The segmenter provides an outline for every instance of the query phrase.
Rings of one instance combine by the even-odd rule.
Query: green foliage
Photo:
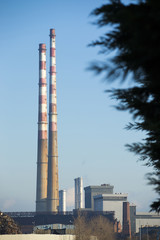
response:
[[[127,145],[128,149],[138,155],[140,160],[144,161],[145,165],[153,167],[153,172],[148,175],[149,184],[153,184],[156,191],[160,196],[160,76],[159,72],[160,64],[160,9],[160,1],[156,0],[150,0],[140,1],[135,4],[131,3],[128,5],[123,4],[121,0],[110,0],[108,4],[94,10],[92,14],[97,17],[96,24],[101,27],[112,26],[111,30],[107,32],[96,41],[92,42],[91,46],[98,46],[101,48],[101,52],[107,58],[102,62],[97,62],[92,64],[90,68],[98,74],[104,72],[106,75],[106,80],[109,81],[118,80],[125,81],[130,73],[132,76],[133,87],[121,89],[113,89],[109,91],[111,97],[119,101],[117,108],[118,110],[129,111],[133,117],[133,123],[128,123],[127,129],[143,131],[146,133],[146,138],[139,143],[134,143],[130,145]],[[160,198],[151,205],[152,210],[160,211]],[[114,56],[109,59],[107,57],[109,52],[114,52]]]

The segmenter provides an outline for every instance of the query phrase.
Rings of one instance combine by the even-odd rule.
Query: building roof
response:
[[[109,200],[109,201],[113,200],[111,201],[124,201],[125,200],[126,201],[128,196],[129,195],[124,193],[122,194],[100,194],[93,197],[95,199],[93,200],[98,199]]]
[[[85,187],[84,189],[93,189],[106,188],[114,188],[114,186],[109,184],[102,184],[100,185],[94,185]]]

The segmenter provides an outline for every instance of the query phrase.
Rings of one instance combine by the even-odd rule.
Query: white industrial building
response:
[[[139,229],[143,227],[147,227],[160,226],[160,215],[158,213],[148,212],[137,212],[136,215],[136,232],[139,232]]]
[[[102,194],[113,194],[113,192],[114,186],[109,184],[101,184],[100,187],[98,184],[98,186],[96,185],[88,186],[84,188],[85,192],[85,208],[94,210],[94,196]]]
[[[123,222],[123,202],[127,202],[127,200],[128,194],[102,194],[94,196],[94,211],[114,211],[115,213],[115,217],[119,222],[120,220],[122,226]]]

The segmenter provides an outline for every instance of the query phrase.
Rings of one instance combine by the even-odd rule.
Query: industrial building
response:
[[[123,229],[123,234],[126,236],[130,237],[131,235],[131,227],[130,212],[130,208],[129,203],[127,200],[128,194],[120,193],[114,194],[113,192],[114,186],[113,186],[109,184],[103,184],[99,186],[88,186],[84,188],[85,192],[85,206],[86,210],[91,210],[95,212],[114,212],[114,218],[117,222],[117,232],[121,232]]]
[[[115,213],[115,218],[122,223],[120,224],[123,225],[123,202],[127,202],[127,194],[101,194],[93,197],[94,199],[94,211],[114,211]]]
[[[131,235],[134,235],[136,231],[136,205],[132,203],[130,203],[130,216],[131,230]]]
[[[148,212],[137,212],[136,215],[136,233],[140,231],[138,230],[142,227],[147,226],[145,227],[149,226],[148,227],[160,226],[160,215],[158,213]]]
[[[129,202],[123,202],[123,235],[128,236],[130,239],[131,237],[131,226],[130,213],[130,209]]]
[[[156,226],[160,226],[160,214],[154,213],[136,212],[136,204],[129,204],[128,199],[128,194],[120,193],[113,193],[114,186],[109,184],[103,184],[99,186],[94,185],[92,186],[87,186],[84,188],[85,194],[85,208],[83,208],[83,179],[80,177],[74,179],[75,185],[75,209],[70,212],[66,212],[66,190],[59,190],[58,169],[58,152],[57,129],[57,104],[56,81],[56,40],[55,29],[50,29],[50,48],[49,87],[49,104],[48,122],[47,119],[47,89],[46,66],[46,44],[43,43],[39,44],[39,80],[38,119],[38,126],[37,171],[36,200],[36,212],[6,213],[15,219],[16,222],[20,224],[22,229],[29,231],[36,225],[71,225],[77,217],[80,212],[82,216],[84,216],[89,220],[94,217],[100,215],[105,217],[114,225],[115,232],[124,234],[124,235],[129,237],[139,232],[142,228],[147,231],[152,228],[159,228]]]
[[[153,212],[136,212],[136,205],[132,203],[131,205],[130,203],[130,212],[131,230],[131,234],[134,235],[134,234],[139,232],[140,228],[148,227],[153,228],[159,226],[160,226],[160,214]]]
[[[64,190],[59,191],[58,166],[58,152],[57,129],[57,104],[56,81],[56,41],[55,29],[50,29],[50,50],[49,85],[49,107],[48,122],[47,119],[47,89],[46,66],[46,44],[43,43],[39,44],[39,90],[38,113],[38,135],[37,168],[36,206],[37,219],[40,214],[46,214],[47,218],[43,217],[44,219],[55,218],[47,215],[49,214],[57,214],[56,221],[59,223],[67,222],[71,218],[70,214],[66,216],[62,213],[66,213],[66,191]],[[109,184],[103,184],[99,186],[88,186],[84,188],[85,194],[85,207],[83,210],[83,181],[82,177],[74,178],[75,184],[75,210],[81,210],[85,212],[89,211],[91,216],[100,213],[111,213],[117,223],[117,232],[120,232],[121,226],[122,226],[124,234],[129,236],[139,231],[142,226],[153,226],[157,225],[160,226],[160,217],[158,214],[148,213],[136,213],[136,205],[128,203],[127,199],[128,195],[120,193],[115,195],[113,192],[114,186]]]
[[[115,187],[109,184],[103,184],[100,186],[88,186],[84,188],[85,192],[85,208],[91,209],[94,210],[94,196],[101,194],[113,194],[113,188]]]

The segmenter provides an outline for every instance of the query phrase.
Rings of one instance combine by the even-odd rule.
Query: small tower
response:
[[[66,190],[60,190],[59,193],[59,212],[61,212],[65,213],[66,211]]]
[[[81,177],[74,179],[75,181],[75,209],[83,208],[83,181],[82,177]]]

